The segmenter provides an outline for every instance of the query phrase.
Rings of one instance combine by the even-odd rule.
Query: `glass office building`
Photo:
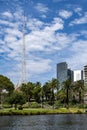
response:
[[[60,84],[60,88],[62,83],[62,82],[66,81],[68,77],[68,72],[67,74],[68,70],[67,72],[68,68],[68,66],[66,62],[61,62],[63,63],[58,63],[57,66],[57,78]]]
[[[57,66],[57,78],[60,84],[60,90],[62,86],[62,83],[68,79],[72,81],[73,81],[73,71],[72,70],[68,68],[68,66],[66,62],[60,62],[62,63],[58,63]]]

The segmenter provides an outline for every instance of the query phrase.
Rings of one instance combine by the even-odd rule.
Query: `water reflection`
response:
[[[59,114],[61,115],[46,115],[30,116],[1,116],[0,119],[0,130],[87,130],[87,119],[85,114],[80,114],[82,115],[76,114],[78,115],[72,114],[67,114],[63,115]]]

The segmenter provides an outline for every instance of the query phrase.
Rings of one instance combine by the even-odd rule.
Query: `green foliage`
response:
[[[58,91],[57,94],[57,101],[64,104],[66,101],[66,94],[64,90],[62,89]]]
[[[69,101],[69,91],[71,86],[71,82],[68,78],[67,80],[63,82],[63,89],[65,90],[66,96],[66,103],[68,107]]]
[[[28,108],[35,108],[42,107],[38,104],[42,104],[44,107],[48,107],[48,106],[52,108],[52,106],[56,108],[57,108],[65,106],[81,106],[81,104],[83,104],[84,95],[84,91],[86,91],[86,89],[84,89],[84,86],[82,81],[78,81],[73,83],[69,80],[64,81],[62,85],[62,89],[60,91],[59,88],[59,81],[53,77],[50,81],[46,82],[42,87],[40,82],[36,82],[36,83],[29,82],[26,84],[22,84],[21,88],[21,92],[20,93],[16,92],[14,92],[14,86],[10,79],[2,75],[0,75],[0,99],[2,96],[3,100],[2,105],[6,104],[8,101],[11,105],[15,104],[15,107],[16,109],[18,105],[22,105],[26,102],[28,102],[28,104],[23,107]],[[7,94],[5,93],[2,94],[2,90],[4,89],[9,92]],[[47,105],[44,105],[45,104]]]
[[[41,86],[40,82],[38,82],[34,84],[34,91],[33,92],[35,101],[39,103],[40,103],[41,95]]]
[[[28,102],[24,104],[23,107],[24,108],[41,108],[41,105],[39,103],[35,102],[29,102],[28,104]]]
[[[22,84],[21,89],[21,90],[26,96],[26,101],[30,102],[33,97],[34,84],[31,82],[26,83],[28,84]]]
[[[15,109],[17,109],[17,105],[20,104],[18,105],[23,105],[25,102],[25,95],[24,97],[23,93],[19,92],[14,92],[8,99],[8,103],[11,104],[15,104]]]
[[[18,110],[23,110],[23,108],[20,104],[20,106],[18,106]]]
[[[14,88],[14,86],[12,82],[11,83],[10,79],[5,76],[1,75],[0,76],[0,92],[4,89],[6,89],[7,90],[9,95],[13,92]]]
[[[36,102],[32,102],[31,104],[31,108],[40,108],[42,106]]]

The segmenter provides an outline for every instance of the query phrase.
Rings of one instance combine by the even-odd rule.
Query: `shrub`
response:
[[[32,102],[31,104],[31,108],[40,108],[41,106],[36,102]]]
[[[20,105],[18,108],[18,110],[23,110],[23,107]]]

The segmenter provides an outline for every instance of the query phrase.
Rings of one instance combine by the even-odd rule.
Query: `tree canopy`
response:
[[[0,76],[0,91],[3,91],[1,90],[6,89],[6,92],[7,90],[10,95],[12,93],[14,89],[14,85],[10,80],[8,77],[1,75]]]

